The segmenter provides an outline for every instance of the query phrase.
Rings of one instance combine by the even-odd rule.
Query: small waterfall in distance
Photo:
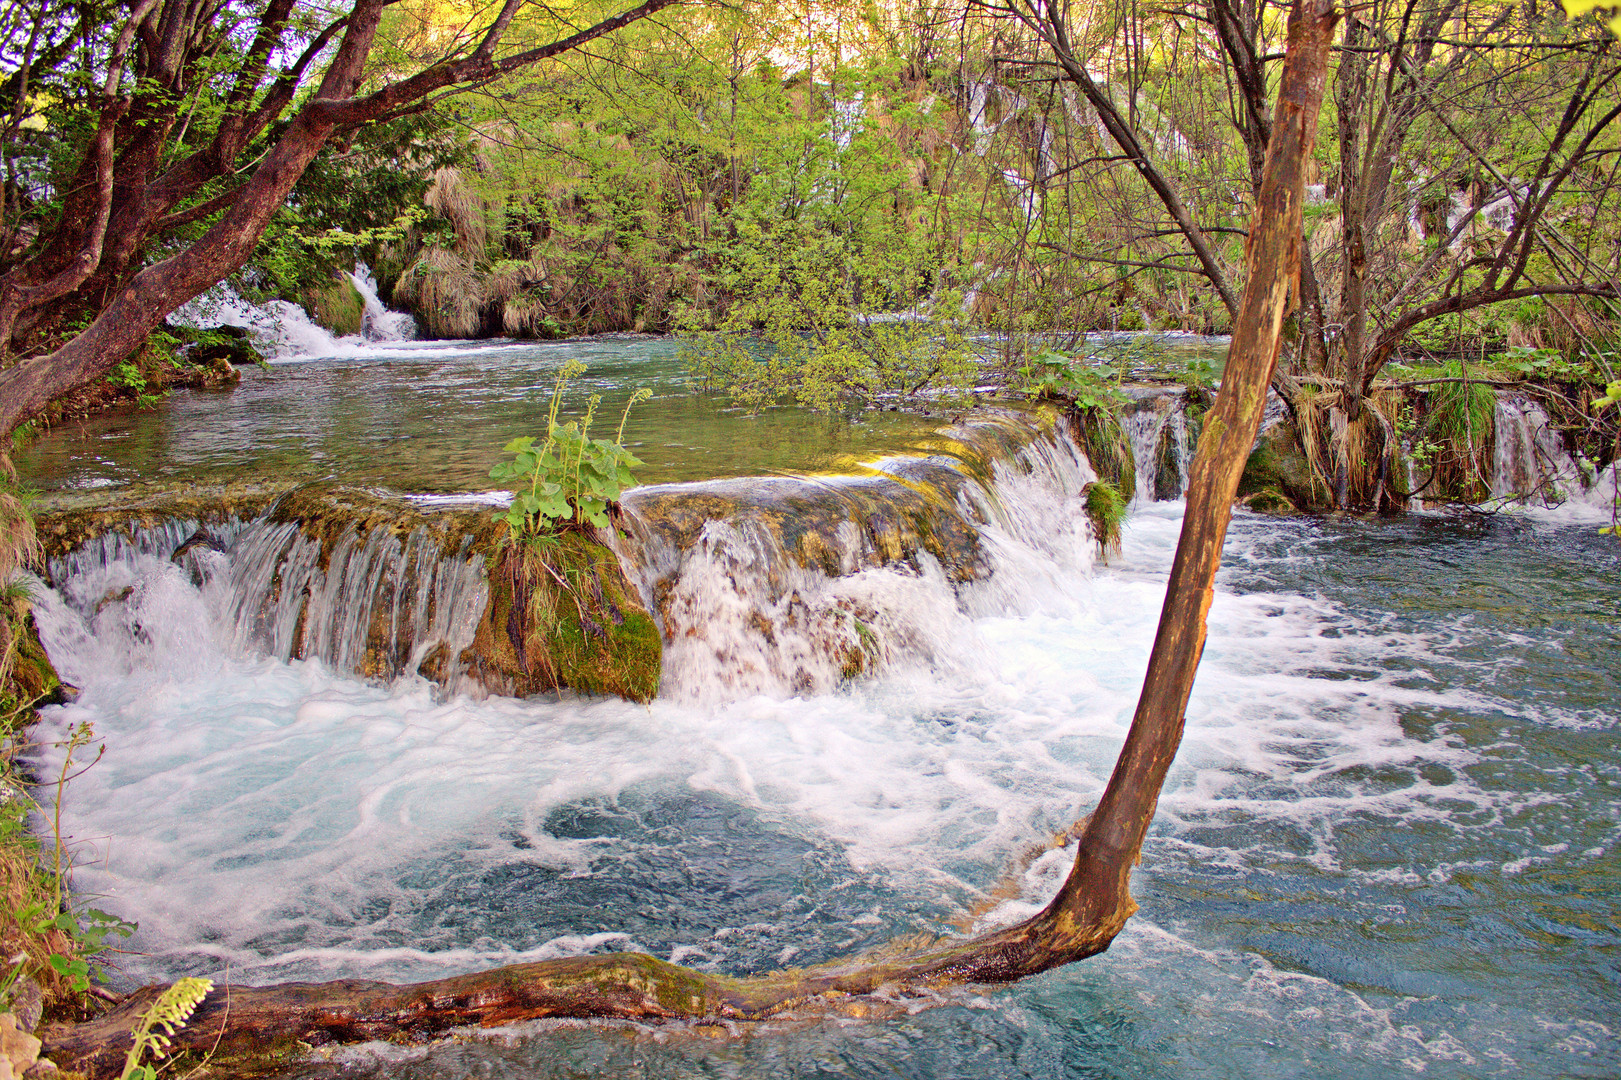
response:
[[[1500,391],[1496,396],[1491,496],[1499,500],[1533,500],[1547,504],[1559,503],[1582,491],[1584,484],[1581,470],[1565,449],[1563,438],[1549,426],[1549,419],[1540,404],[1525,397]]]
[[[259,348],[274,358],[284,360],[307,358],[364,355],[377,345],[412,340],[416,337],[416,324],[412,315],[387,309],[379,300],[376,283],[369,268],[362,263],[346,276],[359,294],[363,305],[362,333],[338,338],[312,321],[301,305],[280,299],[254,305],[241,297],[227,284],[220,284],[177,310],[172,317],[175,322],[203,329],[229,325],[247,330]]]
[[[1136,400],[1120,414],[1120,423],[1131,443],[1135,464],[1136,487],[1133,503],[1141,503],[1180,498],[1186,490],[1190,456],[1185,400],[1180,393],[1157,393]]]

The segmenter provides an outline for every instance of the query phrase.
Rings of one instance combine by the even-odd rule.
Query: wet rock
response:
[[[1295,504],[1285,496],[1274,488],[1269,487],[1240,499],[1240,503],[1255,512],[1264,514],[1281,515],[1294,514],[1300,512]]]
[[[171,556],[169,561],[179,564],[186,554],[196,549],[210,550],[223,553],[226,549],[226,545],[221,541],[207,532],[205,528],[198,528],[179,546],[175,550]]]
[[[662,645],[658,628],[611,550],[579,532],[569,532],[503,548],[491,569],[489,599],[470,646],[460,657],[472,677],[486,689],[521,696],[568,688],[582,693],[615,695],[639,702],[650,701],[657,693],[662,668]]]
[[[1314,482],[1311,466],[1302,448],[1294,424],[1285,421],[1274,425],[1263,432],[1248,460],[1241,476],[1237,492],[1241,500],[1269,489],[1296,508],[1307,509],[1321,508],[1326,495]]]

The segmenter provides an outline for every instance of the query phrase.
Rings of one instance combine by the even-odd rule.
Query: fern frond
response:
[[[128,1054],[120,1080],[153,1075],[153,1070],[140,1064],[141,1057],[149,1050],[155,1058],[165,1055],[171,1046],[170,1037],[185,1024],[196,1008],[214,988],[210,979],[186,977],[178,980],[163,992],[132,1029],[134,1043]]]

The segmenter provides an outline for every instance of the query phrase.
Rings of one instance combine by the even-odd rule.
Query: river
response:
[[[1041,522],[1040,534],[986,525],[992,582],[956,588],[936,572],[865,571],[847,587],[927,638],[876,674],[819,693],[665,694],[645,708],[613,700],[446,697],[416,678],[370,685],[310,661],[273,660],[236,647],[214,598],[162,558],[132,556],[86,572],[40,600],[41,631],[80,700],[44,713],[46,739],[90,721],[107,756],[69,787],[63,822],[79,847],[76,887],[142,927],[112,976],[121,986],[193,973],[243,983],[346,977],[417,979],[524,959],[628,948],[736,974],[818,962],[910,933],[1014,920],[1046,900],[1067,868],[1062,849],[1034,862],[1012,900],[986,901],[1015,854],[1083,814],[1105,781],[1135,702],[1179,525],[1180,502],[1141,503],[1128,523],[1122,557],[1097,565],[1075,500],[1009,472],[996,487],[1011,516]],[[289,1075],[391,1076],[1431,1077],[1610,1077],[1621,1071],[1617,829],[1621,816],[1621,587],[1616,544],[1588,524],[1541,515],[1416,515],[1391,521],[1239,516],[1231,534],[1184,742],[1132,890],[1143,908],[1107,954],[1015,985],[902,1001],[882,1020],[809,1014],[746,1029],[533,1022],[427,1048],[359,1047],[325,1053]],[[52,487],[267,469],[429,491],[483,488],[493,448],[541,408],[559,358],[583,350],[613,388],[645,380],[660,391],[635,434],[651,480],[828,467],[930,444],[916,421],[748,420],[683,389],[646,341],[578,346],[418,345],[255,373],[235,395],[178,395],[157,412],[47,435],[18,464]],[[128,616],[96,615],[96,597],[134,585]],[[687,418],[718,415],[712,437]]]

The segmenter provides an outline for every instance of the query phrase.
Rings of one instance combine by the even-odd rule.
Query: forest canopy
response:
[[[301,299],[362,259],[429,335],[550,337],[616,330],[682,331],[703,377],[757,407],[787,394],[818,407],[873,405],[924,388],[970,386],[988,360],[1011,374],[1042,349],[1072,347],[1087,330],[1230,330],[1282,56],[1283,6],[1216,0],[1186,5],[972,0],[739,7],[654,0],[635,8],[460,5],[431,0],[362,4],[339,16],[304,2],[90,5],[34,0],[5,10],[0,271],[0,403],[8,428],[133,352],[173,308],[230,274],[247,293]],[[1510,349],[1550,350],[1612,375],[1619,253],[1614,229],[1621,51],[1597,14],[1570,19],[1557,4],[1381,0],[1350,13],[1330,59],[1325,106],[1307,179],[1307,258],[1277,387],[1316,432],[1337,504],[1379,502],[1378,447],[1390,443],[1401,418],[1382,386],[1393,360],[1416,355],[1476,364]],[[994,358],[966,344],[984,330],[998,335]]]

